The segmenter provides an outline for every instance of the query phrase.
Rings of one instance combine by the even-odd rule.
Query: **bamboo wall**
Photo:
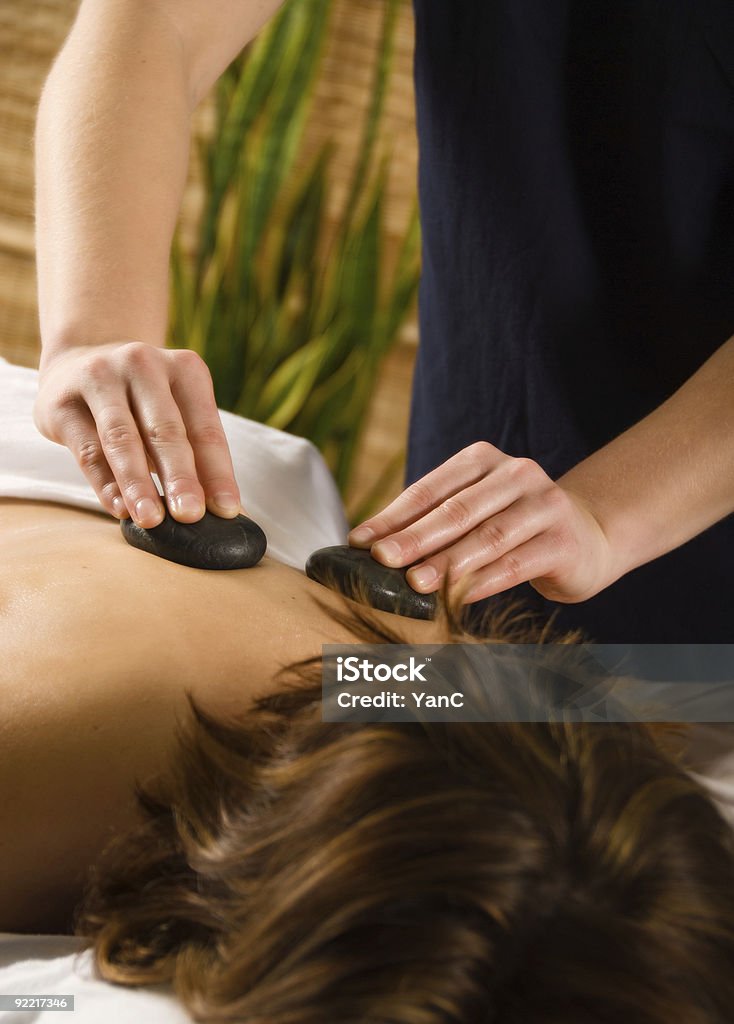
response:
[[[0,355],[20,364],[36,366],[39,350],[33,246],[33,162],[32,141],[35,112],[43,81],[70,27],[78,5],[77,0],[2,0],[0,7]],[[301,158],[305,162],[327,136],[336,144],[329,200],[331,216],[338,217],[356,153],[361,115],[366,106],[371,80],[373,55],[381,25],[381,0],[335,0],[331,30]],[[416,152],[412,82],[413,25],[409,0],[405,0],[398,23],[393,74],[383,124],[381,146],[392,154],[386,222],[389,265],[415,196]],[[405,445],[410,382],[417,335],[414,314],[388,360],[376,392],[350,495],[352,505],[394,453]],[[196,214],[201,192],[197,160],[193,158],[182,213],[184,230]],[[193,134],[206,135],[212,109],[206,99],[194,113]],[[392,492],[400,490],[398,476]]]

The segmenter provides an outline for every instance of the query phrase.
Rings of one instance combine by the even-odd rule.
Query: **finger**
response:
[[[410,568],[407,573],[407,580],[413,588],[421,592],[431,592],[439,588],[446,576],[451,584],[470,573],[476,572],[550,527],[554,521],[554,513],[549,504],[536,495],[525,495],[514,502],[506,509],[487,518],[474,529],[455,543],[450,545],[428,559]]]
[[[145,528],[151,528],[159,524],[164,516],[163,504],[149,472],[146,450],[135,420],[129,407],[121,402],[111,403],[103,395],[95,393],[88,400],[105,457],[123,496],[126,506],[136,523]]]
[[[86,405],[80,402],[74,411],[74,415],[69,417],[59,426],[59,439],[64,446],[69,448],[105,510],[118,518],[127,518],[129,513],[117,482],[105,456],[94,419]]]
[[[177,360],[175,373],[171,376],[171,390],[182,416],[193,452],[198,477],[204,493],[207,506],[213,513],[230,518],[242,511],[240,491],[236,481],[229,447],[217,407],[210,373],[203,361],[195,353],[181,352]],[[182,362],[181,355],[194,355],[196,360],[188,359]]]
[[[446,499],[477,482],[503,461],[509,461],[509,457],[487,442],[477,442],[455,455],[436,469],[412,484],[379,514],[367,520],[351,531],[348,538],[351,545],[365,547],[388,535],[404,528],[436,508]]]
[[[536,492],[540,486],[547,487],[548,479],[538,465],[527,460],[505,459],[477,483],[449,497],[436,508],[405,529],[380,540],[373,545],[371,553],[378,561],[390,566],[409,565],[438,551],[444,550],[514,503],[525,494]]]
[[[155,465],[171,515],[179,521],[190,523],[200,521],[205,511],[204,493],[198,478],[194,456],[181,413],[168,385],[168,381],[164,374],[151,373],[138,381],[135,392],[131,400],[136,422],[146,448]]]
[[[490,565],[475,572],[463,593],[463,603],[471,603],[499,593],[532,579],[550,576],[559,569],[559,551],[551,532],[546,531],[506,553]]]

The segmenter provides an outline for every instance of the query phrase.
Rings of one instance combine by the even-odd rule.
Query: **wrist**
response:
[[[127,336],[102,330],[98,328],[75,326],[43,336],[38,370],[41,374],[60,359],[72,352],[106,345],[113,346],[127,344],[134,341],[142,341],[147,344],[156,345],[156,343],[133,336]],[[165,347],[164,343],[160,343],[155,347]]]
[[[555,481],[561,488],[572,496],[577,503],[596,523],[606,541],[607,555],[604,571],[605,579],[602,589],[610,585],[629,572],[655,557],[655,553],[650,553],[654,539],[634,504],[628,506],[610,481],[599,487],[593,475],[586,477],[582,463]]]

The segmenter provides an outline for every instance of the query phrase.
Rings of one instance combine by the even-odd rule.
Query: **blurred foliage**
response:
[[[381,273],[385,244],[382,222],[386,196],[387,157],[376,158],[377,136],[391,69],[395,23],[401,0],[384,0],[384,16],[370,100],[364,120],[359,151],[336,234],[326,243],[328,223],[326,205],[332,147],[327,143],[303,171],[285,201],[284,183],[290,184],[327,37],[332,0],[291,0],[217,82],[214,134],[200,145],[206,192],[192,260],[183,255],[177,235],[172,252],[172,339],[199,352],[210,368],[219,407],[311,439],[323,453],[344,496],[381,361],[394,342],[413,302],[419,277],[420,239],[417,206],[413,206],[390,282]],[[354,518],[366,515],[380,500],[390,469],[387,465]]]

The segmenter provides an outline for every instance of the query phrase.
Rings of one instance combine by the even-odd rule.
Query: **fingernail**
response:
[[[427,565],[409,571],[409,582],[422,590],[427,589],[438,581],[438,574],[436,570],[433,566]]]
[[[402,553],[400,547],[396,541],[383,541],[374,546],[373,550],[373,554],[378,554],[381,560],[389,565],[395,564],[400,562]]]
[[[121,496],[117,496],[113,498],[111,503],[114,515],[120,518],[127,518],[129,514],[125,502]]]
[[[375,535],[374,530],[366,526],[360,526],[350,531],[348,540],[353,544],[358,545],[364,543],[369,543]]]
[[[175,516],[183,516],[187,518],[200,519],[203,515],[205,510],[202,500],[195,495],[190,493],[185,493],[174,497],[172,504],[173,506],[172,511]]]
[[[144,498],[135,503],[135,517],[137,522],[144,527],[151,527],[160,524],[164,517],[163,509],[155,502],[149,498]]]
[[[234,494],[222,492],[214,495],[211,501],[220,511],[233,515],[238,514],[240,510],[240,501]]]

